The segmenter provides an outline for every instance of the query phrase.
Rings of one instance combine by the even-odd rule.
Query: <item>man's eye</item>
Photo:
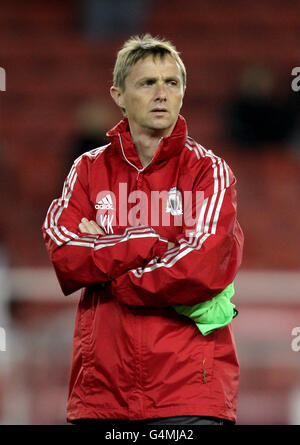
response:
[[[177,81],[175,80],[170,80],[169,79],[168,84],[172,86],[176,86],[177,85]]]
[[[154,81],[152,80],[146,80],[143,84],[143,85],[148,86],[150,86],[154,84]]]

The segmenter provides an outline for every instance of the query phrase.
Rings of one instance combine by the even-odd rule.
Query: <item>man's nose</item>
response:
[[[167,99],[166,88],[164,84],[162,83],[158,83],[156,88],[155,95],[155,100],[160,101],[165,101]]]

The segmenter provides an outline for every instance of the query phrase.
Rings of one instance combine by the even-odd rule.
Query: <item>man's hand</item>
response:
[[[90,221],[86,218],[82,218],[81,222],[79,225],[79,229],[81,233],[95,234],[106,235],[106,234],[103,230],[95,221],[91,220]],[[168,244],[168,250],[172,249],[175,245],[174,243],[169,241]]]
[[[82,218],[81,222],[78,227],[81,233],[85,233],[98,235],[98,234],[102,235],[106,235],[106,234],[98,225],[95,221],[91,220],[90,221],[86,218]]]

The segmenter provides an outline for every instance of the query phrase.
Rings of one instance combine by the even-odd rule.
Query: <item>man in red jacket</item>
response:
[[[107,135],[111,143],[85,153],[75,161],[63,187],[62,196],[50,205],[43,227],[45,242],[63,292],[67,295],[82,289],[75,322],[72,362],[66,420],[71,423],[110,420],[145,422],[151,424],[212,424],[235,423],[239,376],[239,370],[231,324],[235,306],[230,302],[234,278],[241,263],[243,242],[243,234],[236,218],[236,179],[225,161],[200,145],[187,134],[187,125],[180,113],[186,85],[186,69],[172,43],[147,36],[130,38],[119,52],[115,66],[111,95],[125,116]]]

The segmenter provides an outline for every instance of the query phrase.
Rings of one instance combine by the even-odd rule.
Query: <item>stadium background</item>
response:
[[[227,125],[228,112],[226,106],[240,90],[242,76],[246,69],[259,65],[272,72],[273,99],[279,103],[286,98],[286,116],[293,120],[299,108],[300,93],[291,90],[292,68],[300,65],[300,2],[295,0],[210,1],[154,0],[100,2],[101,8],[94,1],[56,0],[50,1],[26,0],[0,2],[0,66],[6,70],[6,91],[0,93],[0,179],[1,183],[0,214],[0,262],[0,325],[6,331],[6,351],[0,351],[0,424],[64,424],[74,319],[78,293],[65,298],[59,289],[42,240],[41,226],[51,200],[60,194],[64,177],[70,167],[72,141],[85,125],[92,133],[97,126],[108,129],[122,117],[109,98],[113,66],[117,50],[130,35],[147,31],[171,39],[182,54],[188,72],[187,91],[182,112],[188,123],[189,133],[203,145],[226,159],[238,178],[238,216],[245,235],[245,246],[243,266],[236,280],[235,300],[240,315],[233,322],[241,369],[241,382],[238,409],[238,424],[300,424],[300,352],[292,349],[293,329],[300,326],[300,259],[299,250],[300,208],[299,204],[300,178],[300,147],[299,132],[276,142],[243,145],[232,141]]]

